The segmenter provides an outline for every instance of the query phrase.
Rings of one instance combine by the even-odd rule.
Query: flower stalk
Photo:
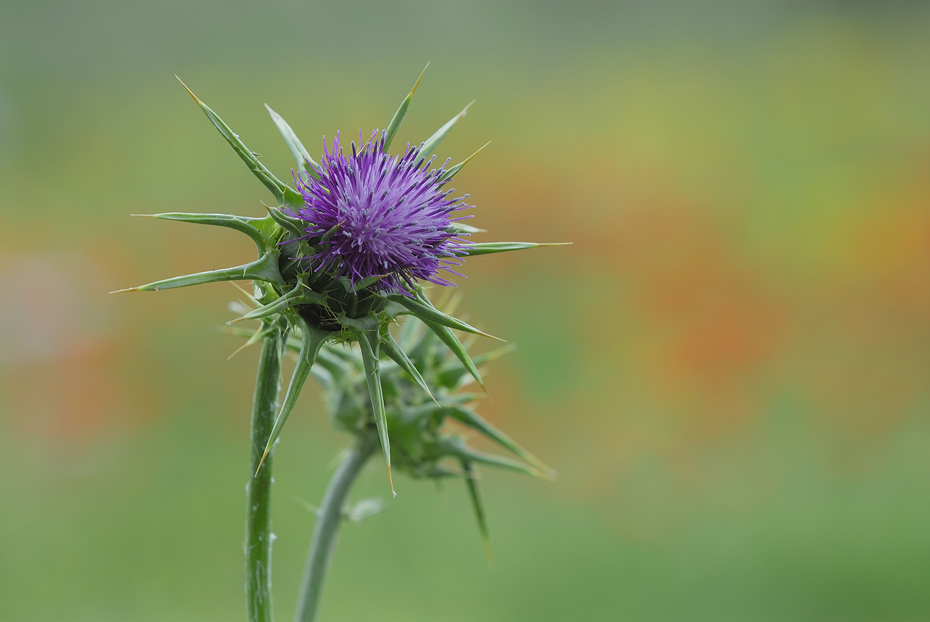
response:
[[[360,440],[357,445],[348,451],[336,470],[325,493],[318,515],[313,534],[299,593],[295,622],[315,622],[318,613],[324,581],[335,544],[339,528],[344,518],[344,511],[346,500],[359,473],[378,446],[378,439],[376,435],[370,434]]]
[[[265,456],[265,446],[273,426],[277,410],[280,385],[280,374],[281,336],[278,331],[274,331],[264,338],[258,368],[251,420],[251,442],[249,480],[247,484],[246,541],[244,545],[246,561],[246,593],[248,617],[249,622],[273,622],[271,570],[272,540],[271,519],[272,454]],[[263,469],[258,468],[264,456]]]

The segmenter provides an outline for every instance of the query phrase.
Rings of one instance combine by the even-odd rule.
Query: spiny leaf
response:
[[[268,304],[253,310],[246,314],[230,322],[231,323],[247,320],[259,319],[273,315],[293,306],[305,304],[325,305],[326,300],[323,296],[311,290],[305,286],[303,282],[299,282],[291,291]]]
[[[297,399],[315,361],[320,348],[327,339],[331,337],[330,333],[309,325],[300,317],[298,321],[301,331],[301,350],[280,411],[275,421],[256,473],[260,470],[264,460],[273,446],[296,403]]]
[[[272,118],[294,158],[300,171],[306,173],[306,163],[308,162],[315,167],[317,165],[301,142],[297,137],[295,133],[288,123],[266,103],[265,106]]]
[[[395,136],[397,131],[403,120],[410,103],[425,72],[430,63],[427,63],[410,92],[403,101],[395,113],[386,130],[384,148],[385,153],[390,146]]]
[[[489,564],[493,564],[493,555],[487,523],[483,505],[479,494],[476,474],[473,466],[471,462],[466,460],[461,460],[461,464],[466,477],[466,483],[475,513],[484,546],[486,556]]]
[[[273,221],[285,229],[297,236],[304,236],[304,231],[303,229],[304,223],[298,219],[292,217],[282,212],[280,208],[264,205]]]
[[[481,433],[488,438],[514,453],[522,459],[536,467],[541,471],[554,478],[556,474],[553,470],[522,447],[507,435],[495,427],[475,412],[465,407],[455,407],[448,410],[450,416],[461,423]]]
[[[435,308],[425,297],[421,297],[419,301],[400,294],[389,295],[389,299],[402,305],[423,321],[428,321],[451,328],[488,337],[500,341],[504,340],[479,330],[462,321],[448,315]]]
[[[501,456],[480,452],[467,446],[461,438],[451,437],[444,439],[440,442],[441,450],[447,455],[472,462],[524,474],[530,475],[551,481],[552,477],[536,468],[518,461]]]
[[[299,282],[291,291],[268,304],[262,305],[227,323],[232,324],[245,320],[258,319],[269,316],[284,310],[290,306],[292,300],[300,295],[303,288],[303,284]]]
[[[271,191],[279,203],[286,201],[288,187],[274,176],[258,159],[254,154],[217,114],[203,102],[178,78],[182,85],[196,102],[214,126],[221,134],[258,179]],[[292,189],[290,193],[297,194]]]
[[[474,102],[474,99],[460,112],[440,128],[429,138],[423,144],[418,155],[417,163],[429,157],[440,142],[448,133],[458,120],[466,114],[468,109]]]
[[[427,384],[420,373],[410,360],[402,348],[396,343],[387,326],[382,329],[381,340],[381,347],[385,353],[421,387],[433,401],[436,401]]]
[[[423,320],[424,324],[455,354],[476,381],[487,394],[487,390],[480,375],[479,371],[466,350],[458,339],[450,329],[446,327],[427,320]]]
[[[490,242],[486,243],[480,243],[468,244],[457,250],[466,254],[470,257],[497,253],[514,251],[540,247],[569,245],[572,243],[539,243],[517,242]]]
[[[167,220],[226,227],[245,233],[254,241],[258,249],[259,254],[263,254],[268,249],[264,234],[252,223],[263,219],[224,214],[196,213],[175,213],[143,214],[133,214],[133,216],[148,217]]]
[[[452,178],[469,162],[482,150],[490,144],[490,140],[463,161],[455,165],[449,169],[440,177],[440,181],[443,182],[450,180]]]
[[[393,486],[390,457],[390,442],[386,415],[380,379],[380,368],[378,360],[379,342],[377,330],[364,330],[353,327],[349,327],[360,346],[368,389],[375,421],[386,463],[392,493],[396,498],[396,493]]]
[[[171,289],[215,282],[238,280],[257,280],[284,285],[278,269],[278,251],[274,249],[268,251],[260,258],[250,263],[230,268],[209,271],[188,275],[184,275],[159,281],[136,287],[128,288],[110,293],[116,293],[130,291],[158,291],[164,289]]]

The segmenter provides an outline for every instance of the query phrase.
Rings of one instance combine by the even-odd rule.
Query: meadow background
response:
[[[458,162],[489,139],[493,142],[456,180],[471,196],[484,240],[573,241],[574,246],[469,260],[460,287],[469,319],[520,348],[491,367],[482,413],[560,471],[556,484],[485,470],[483,480],[497,563],[488,569],[463,487],[400,479],[388,512],[343,530],[323,604],[322,621],[925,620],[930,616],[930,64],[930,5],[920,2],[674,1],[279,2],[1,1],[0,18],[0,619],[14,621],[211,621],[244,619],[241,552],[249,411],[257,350],[226,360],[238,340],[216,331],[237,292],[227,283],[169,292],[110,296],[106,292],[182,273],[243,263],[253,255],[249,241],[234,232],[128,217],[132,213],[217,210],[257,216],[268,197],[173,78],[176,73],[230,124],[279,176],[289,176],[290,157],[262,105],[266,101],[289,121],[313,154],[335,133],[383,128],[427,60],[431,63],[398,139],[418,143],[473,98],[477,101],[439,150]],[[317,502],[344,438],[329,429],[316,387],[303,394],[276,455],[274,576],[278,619],[290,619],[313,519],[299,500]],[[388,496],[383,467],[373,464],[363,477],[358,494]]]

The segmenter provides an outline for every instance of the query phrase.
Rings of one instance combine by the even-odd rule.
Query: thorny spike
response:
[[[489,532],[484,508],[479,494],[476,475],[472,462],[462,459],[461,464],[466,477],[466,483],[475,513],[484,547],[486,557],[489,565],[493,567],[493,551],[491,545]]]
[[[488,393],[480,374],[477,368],[464,348],[458,339],[449,328],[429,321],[421,319],[426,325],[459,359],[487,395]]]
[[[532,466],[502,456],[480,452],[466,445],[463,439],[456,437],[451,437],[442,440],[440,444],[446,454],[463,460],[467,460],[476,463],[530,475],[551,481],[553,477]]]
[[[509,450],[547,475],[551,478],[555,478],[555,472],[532,454],[523,448],[507,435],[498,429],[472,410],[464,407],[456,407],[448,409],[451,416],[458,422],[479,432],[492,441]]]
[[[307,172],[306,165],[308,163],[314,167],[318,166],[296,135],[290,125],[266,103],[265,106],[297,163],[298,169],[302,172]]]
[[[422,144],[417,157],[416,164],[418,165],[431,155],[433,151],[439,143],[448,133],[458,120],[465,116],[470,106],[476,102],[473,99],[463,110],[456,115],[449,121],[441,127],[429,138]]]
[[[227,360],[230,360],[237,354],[248,347],[260,341],[270,334],[272,332],[267,330],[262,326],[254,332],[250,338],[241,346],[238,348],[227,357]]]
[[[439,404],[425,381],[420,373],[410,360],[402,348],[396,343],[387,326],[382,330],[381,345],[387,355],[399,365],[429,396],[437,405]]]
[[[196,285],[207,283],[237,280],[259,280],[283,285],[283,280],[278,269],[278,250],[268,250],[263,256],[247,264],[230,268],[209,271],[170,278],[140,286],[118,290],[109,293],[118,293],[130,291],[158,291],[164,289],[171,289]]]
[[[469,257],[534,248],[538,247],[571,245],[573,243],[568,242],[558,243],[539,243],[517,242],[490,242],[488,243],[467,243],[462,246],[461,252]]]
[[[414,300],[402,295],[392,295],[388,298],[404,306],[413,314],[422,320],[463,331],[480,335],[506,343],[506,341],[477,329],[462,321],[448,315],[440,311],[431,305],[425,297],[420,297],[420,300]]]
[[[365,377],[376,425],[386,464],[392,494],[396,497],[396,492],[393,486],[388,428],[380,376],[380,366],[378,360],[378,351],[380,343],[376,329],[360,326],[359,322],[342,319],[343,323],[348,323],[353,335],[360,346],[365,372]]]
[[[285,202],[296,205],[300,205],[300,197],[295,191],[279,180],[260,162],[254,154],[217,114],[203,102],[176,76],[179,81],[199,106],[214,126],[221,134],[258,179],[268,188],[280,203]]]
[[[451,179],[482,150],[489,145],[491,141],[490,140],[463,161],[460,163],[454,166],[444,173],[440,178],[441,181],[447,181]]]

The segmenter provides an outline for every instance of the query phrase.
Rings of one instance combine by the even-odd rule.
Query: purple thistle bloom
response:
[[[468,217],[450,218],[451,213],[469,206],[462,201],[467,195],[454,199],[447,198],[452,190],[443,191],[445,166],[429,171],[434,157],[426,161],[419,157],[419,149],[408,147],[403,156],[391,156],[383,151],[384,133],[378,139],[376,130],[358,152],[353,141],[351,156],[346,156],[340,146],[338,133],[329,152],[324,139],[324,152],[320,166],[312,166],[317,178],[308,174],[297,177],[296,182],[305,204],[297,213],[285,211],[308,224],[305,238],[320,250],[310,258],[315,271],[335,269],[337,276],[346,276],[354,286],[367,277],[384,276],[377,284],[381,292],[410,294],[417,278],[441,285],[454,285],[437,274],[442,270],[458,274],[448,266],[462,264],[461,256],[465,245],[450,228],[451,222]]]

